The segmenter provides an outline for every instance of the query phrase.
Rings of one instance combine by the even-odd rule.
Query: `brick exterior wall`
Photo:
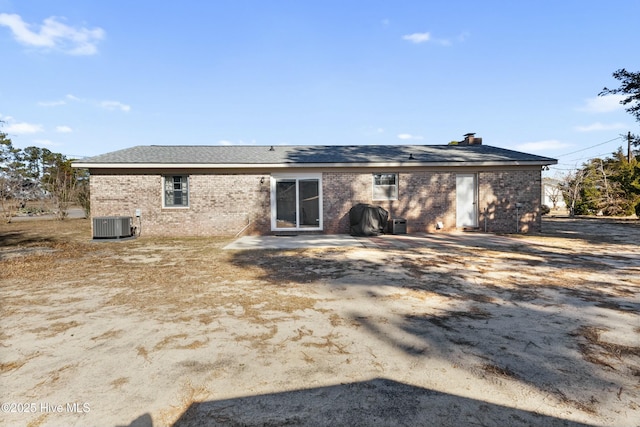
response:
[[[541,228],[541,210],[542,201],[541,172],[538,168],[531,170],[495,171],[479,173],[479,192],[480,226],[483,230],[486,218],[486,228],[488,232],[506,233],[525,232],[539,232]],[[516,203],[522,204],[522,208],[516,209]]]
[[[143,235],[182,236],[232,236],[238,234],[271,234],[269,174],[213,174],[189,173],[189,208],[163,208],[163,178],[161,174],[134,174],[128,175],[102,174],[91,171],[91,201],[92,217],[109,216],[132,216],[137,227],[139,222],[135,218],[136,208],[141,210],[141,230]],[[403,171],[398,173],[398,201],[372,201],[372,171],[332,171],[322,173],[324,234],[349,233],[349,210],[357,203],[375,204],[387,210],[392,218],[406,218],[408,232],[435,232],[438,221],[444,225],[443,231],[456,230],[456,173],[445,171]],[[515,169],[477,172],[478,182],[478,229],[493,232],[516,232],[516,203],[520,203],[518,226],[520,232],[539,231],[541,222],[540,212],[541,200],[541,173],[539,169]]]
[[[142,235],[182,236],[228,236],[241,232],[259,234],[267,234],[270,230],[270,218],[269,181],[267,176],[265,182],[261,184],[260,180],[265,175],[235,174],[189,174],[189,207],[163,208],[163,175],[140,174],[136,175],[92,175],[90,179],[92,217],[109,216],[134,216],[134,225],[140,226]],[[141,210],[141,218],[139,222],[135,217],[136,208]]]
[[[324,228],[327,233],[349,233],[349,210],[357,203],[374,204],[388,211],[391,218],[403,218],[407,220],[407,232],[435,231],[437,222],[442,221],[445,225],[445,229],[454,229],[456,220],[455,213],[455,173],[423,171],[398,173],[398,200],[373,200],[372,191],[373,180],[371,172],[335,173],[323,173],[324,205]]]
[[[407,232],[435,232],[437,222],[443,223],[443,231],[456,230],[456,173],[437,171],[414,171],[398,173],[398,200],[390,201],[372,201],[372,174],[368,172],[362,173],[323,173],[324,199],[324,228],[326,233],[349,233],[349,208],[358,203],[366,203],[380,206],[389,212],[391,218],[404,218],[407,222]],[[478,190],[478,229],[493,232],[516,233],[516,214],[518,214],[519,232],[540,231],[541,219],[540,213],[541,199],[541,171],[537,169],[530,170],[515,169],[506,171],[477,172]],[[521,203],[522,207],[516,213],[516,203]]]

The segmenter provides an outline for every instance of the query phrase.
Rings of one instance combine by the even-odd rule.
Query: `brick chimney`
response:
[[[459,145],[482,145],[482,138],[476,137],[475,138],[475,133],[468,133],[464,135],[464,140],[459,142]]]

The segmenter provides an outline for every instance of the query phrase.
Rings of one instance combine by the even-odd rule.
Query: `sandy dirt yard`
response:
[[[238,251],[222,250],[230,239],[176,239],[142,238],[116,242],[91,242],[88,220],[29,221],[0,225],[0,426],[432,426],[640,426],[640,224],[636,221],[548,218],[542,234],[502,236],[474,233],[385,236],[361,240],[367,247]]]

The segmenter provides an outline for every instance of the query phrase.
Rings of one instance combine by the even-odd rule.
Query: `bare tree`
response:
[[[585,175],[585,171],[583,169],[579,169],[574,172],[567,174],[559,185],[560,190],[568,203],[571,217],[575,214],[576,201],[578,201],[580,197],[580,190],[581,190]]]
[[[561,189],[554,185],[549,187],[547,196],[552,203],[552,206],[555,211],[559,202],[562,195]]]

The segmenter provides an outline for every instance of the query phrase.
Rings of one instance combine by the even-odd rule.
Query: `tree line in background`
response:
[[[627,154],[620,148],[608,158],[593,158],[583,164],[581,168],[567,175],[560,185],[565,200],[572,213],[579,215],[587,215],[598,214],[616,216],[624,216],[636,214],[640,219],[640,151],[632,149],[640,147],[640,136],[629,133],[621,137],[627,141]],[[640,123],[640,72],[630,72],[624,69],[619,69],[612,74],[614,78],[620,81],[620,87],[613,89],[604,88],[598,96],[621,94],[625,96],[620,102],[635,119]]]
[[[53,205],[56,216],[60,219],[66,218],[71,205],[79,204],[88,216],[90,207],[89,200],[89,175],[87,170],[75,169],[71,167],[72,160],[61,154],[52,152],[48,149],[33,146],[22,149],[13,147],[12,141],[5,133],[0,131],[0,205],[2,218],[8,222],[20,210],[37,210],[34,206],[27,207],[27,202],[34,201],[50,201]]]

